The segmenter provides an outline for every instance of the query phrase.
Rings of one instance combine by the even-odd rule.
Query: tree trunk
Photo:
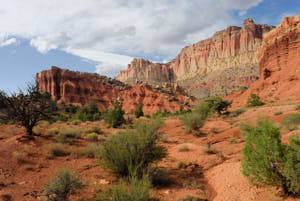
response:
[[[26,129],[26,134],[29,136],[33,136],[33,128],[31,126],[27,126],[25,127]]]

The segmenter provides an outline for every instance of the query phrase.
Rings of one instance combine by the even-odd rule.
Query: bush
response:
[[[144,116],[143,109],[143,105],[141,104],[139,104],[136,109],[135,113],[135,117],[138,118],[142,116]]]
[[[300,141],[299,139],[291,138],[289,139],[290,143],[290,145],[287,149],[285,156],[286,157],[285,166],[283,172],[286,178],[288,189],[289,187],[289,192],[293,193],[295,194],[300,193]]]
[[[115,102],[114,105],[113,109],[108,111],[107,113],[103,114],[103,117],[106,123],[115,128],[120,126],[125,122],[124,115],[125,113],[120,106],[118,102]]]
[[[247,101],[247,107],[252,107],[261,106],[265,104],[265,103],[261,101],[259,96],[255,94],[250,94],[250,96]]]
[[[300,114],[289,114],[285,116],[282,122],[282,124],[288,128],[295,127],[297,127],[300,123]]]
[[[208,117],[212,110],[211,109],[208,103],[206,102],[199,102],[195,107],[195,108],[194,112],[200,115],[203,120],[204,120]]]
[[[98,134],[94,133],[92,133],[88,135],[87,138],[89,141],[96,141],[94,142],[98,141]]]
[[[59,130],[59,135],[55,136],[54,138],[56,141],[57,142],[65,144],[71,144],[73,143],[75,139],[77,139],[81,138],[81,131],[79,130],[68,127],[66,127]]]
[[[56,127],[52,127],[54,128],[51,128],[46,131],[46,135],[54,135],[59,133],[60,129],[61,128]]]
[[[163,146],[159,145],[158,146],[159,136],[157,133],[157,129],[160,128],[155,124],[148,124],[141,122],[135,125],[135,130],[128,130],[124,132],[114,135],[109,136],[100,150],[100,154],[101,158],[100,164],[105,168],[109,169],[115,173],[122,176],[128,176],[131,172],[136,172],[137,175],[141,175],[147,169],[150,164],[160,160],[166,156],[166,150]]]
[[[168,117],[172,114],[167,110],[166,109],[163,111],[157,111],[156,113],[152,114],[152,118],[161,118]]]
[[[227,112],[228,108],[230,108],[232,103],[232,101],[223,100],[222,98],[218,97],[214,97],[210,98],[204,101],[208,104],[208,106],[211,110],[212,111],[216,112],[220,115]]]
[[[186,131],[189,133],[194,130],[195,131],[196,131],[202,127],[204,127],[203,126],[205,122],[206,117],[204,118],[203,114],[195,112],[191,112],[186,114],[181,117],[180,118],[181,122],[185,125],[186,125]]]
[[[75,125],[80,125],[82,123],[81,120],[76,119],[72,121],[72,124]]]
[[[57,144],[50,144],[48,147],[48,151],[50,156],[52,157],[61,156],[65,156],[70,154],[66,149],[66,148],[63,144],[59,143],[55,143]]]
[[[71,108],[71,113],[75,112],[76,113],[74,118],[81,121],[85,122],[86,121],[95,121],[100,120],[101,115],[100,114],[98,107],[97,100],[94,99],[93,98],[89,104],[84,106],[80,108],[81,107],[75,108]]]
[[[125,183],[127,182],[122,181],[116,186],[110,190],[106,192],[99,195],[97,200],[102,201],[149,201],[151,200],[150,193],[151,184],[148,177],[144,175],[140,180],[139,178],[134,176],[130,178],[129,184]]]
[[[92,133],[101,134],[102,130],[101,132],[101,127],[98,125],[93,125],[91,128],[87,129],[87,133]]]
[[[64,127],[66,128],[62,128],[60,131],[60,135],[65,136],[63,137],[77,139],[81,138],[81,131],[79,130],[68,127]]]
[[[242,172],[248,178],[251,183],[256,184],[262,183],[274,186],[282,186],[286,194],[287,193],[299,193],[300,187],[300,178],[299,153],[300,143],[299,139],[290,139],[290,146],[286,145],[282,143],[279,129],[275,127],[273,123],[268,120],[260,120],[256,127],[251,127],[248,131],[245,141],[245,145],[243,149]]]
[[[100,146],[96,144],[88,144],[87,146],[79,150],[78,153],[79,156],[82,156],[90,158],[99,158],[99,154]]]
[[[82,188],[82,182],[76,177],[76,173],[75,172],[71,173],[70,174],[68,168],[60,170],[59,170],[55,176],[50,183],[46,186],[44,190],[44,195],[49,199],[47,200],[56,201],[66,201],[70,200],[68,198],[70,194],[73,190]]]

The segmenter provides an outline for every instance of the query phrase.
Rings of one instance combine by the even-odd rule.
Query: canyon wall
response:
[[[149,114],[166,109],[173,112],[178,111],[180,107],[187,108],[188,105],[193,103],[193,98],[186,95],[180,87],[171,85],[166,86],[163,90],[160,88],[154,88],[146,84],[138,84],[131,86],[127,86],[123,83],[119,81],[95,74],[76,72],[58,68],[59,67],[52,67],[51,70],[42,71],[36,75],[36,81],[40,92],[48,92],[54,100],[80,105],[86,105],[93,99],[97,99],[99,110],[104,111],[112,107],[115,100],[119,101],[122,107],[126,112],[130,112],[136,109],[137,104],[143,104],[144,106],[143,110],[147,114]]]
[[[250,94],[253,93],[257,94],[265,100],[280,99],[280,100],[287,99],[295,99],[299,98],[300,90],[300,15],[293,17],[287,17],[283,19],[280,25],[266,35],[265,35],[262,46],[259,50],[258,56],[260,69],[260,79],[252,84],[248,90],[242,94],[232,94],[229,99],[232,99],[241,104],[245,104]]]
[[[132,84],[138,81],[151,84],[160,84],[164,82],[173,83],[177,83],[193,96],[202,97],[210,95],[223,95],[233,90],[249,87],[251,83],[258,79],[259,72],[257,52],[262,43],[263,35],[273,29],[273,26],[255,24],[250,18],[243,22],[243,27],[232,26],[216,33],[211,38],[199,42],[190,46],[183,48],[179,55],[172,61],[166,64],[153,63],[149,61],[141,59],[135,59],[128,65],[128,69],[120,72],[116,79],[129,84]]]

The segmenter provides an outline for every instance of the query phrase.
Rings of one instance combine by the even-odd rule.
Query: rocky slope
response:
[[[280,25],[266,35],[264,39],[258,55],[260,68],[260,79],[252,84],[248,90],[242,94],[236,93],[229,96],[229,99],[232,99],[241,104],[245,104],[247,99],[251,93],[257,94],[267,101],[274,98],[282,100],[283,99],[298,99],[300,92],[300,21],[300,15],[293,17],[288,17],[283,19]]]
[[[145,84],[138,84],[131,86],[127,86],[123,83],[119,81],[95,74],[77,72],[61,69],[56,67],[52,67],[51,70],[43,71],[36,74],[36,81],[41,92],[45,92],[46,91],[51,94],[52,98],[58,101],[65,101],[66,103],[70,103],[82,105],[88,104],[93,99],[97,100],[100,110],[103,111],[112,107],[114,101],[118,100],[121,104],[124,110],[128,112],[135,109],[138,104],[143,104],[144,106],[143,110],[147,114],[151,114],[157,111],[166,109],[170,111],[178,111],[181,105],[185,107],[193,102],[191,97],[186,96],[183,92],[180,87],[171,85],[166,86],[163,90],[160,88],[153,88]]]
[[[172,61],[166,64],[153,63],[142,59],[135,59],[129,65],[127,70],[120,72],[116,79],[126,83],[133,84],[136,80],[152,84],[159,84],[164,82],[177,83],[188,91],[189,93],[198,97],[217,94],[222,95],[232,90],[247,87],[257,79],[259,74],[257,51],[261,44],[264,34],[272,30],[273,26],[255,24],[251,18],[245,20],[242,27],[231,26],[224,30],[217,32],[211,38],[199,42],[190,46],[183,48],[179,55]]]

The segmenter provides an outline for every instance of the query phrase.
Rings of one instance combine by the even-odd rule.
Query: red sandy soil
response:
[[[197,136],[190,133],[186,133],[184,127],[177,117],[165,119],[165,125],[159,130],[165,137],[163,144],[168,150],[168,157],[157,165],[164,167],[169,172],[172,183],[169,187],[152,188],[153,195],[161,200],[170,201],[177,201],[190,195],[215,201],[295,201],[300,199],[291,197],[282,197],[279,189],[262,186],[252,186],[242,174],[240,164],[242,157],[243,142],[239,128],[239,123],[244,121],[255,122],[261,116],[269,116],[278,126],[286,114],[297,112],[293,103],[282,105],[276,102],[257,108],[246,108],[246,112],[237,117],[232,118],[228,117],[224,118],[218,117],[210,118]],[[17,139],[24,134],[24,130],[13,125],[0,125],[0,196],[7,194],[12,196],[14,201],[26,201],[41,200],[42,190],[55,174],[56,171],[68,166],[71,170],[75,170],[82,180],[85,187],[71,195],[70,200],[87,200],[97,193],[110,187],[112,183],[116,183],[118,179],[108,171],[103,169],[97,165],[99,159],[90,159],[82,157],[77,157],[75,153],[65,157],[48,158],[45,148],[54,141],[42,135],[29,142],[21,142]],[[70,147],[76,154],[76,150],[90,143],[85,136],[77,141]],[[103,132],[100,136],[104,138],[121,129],[107,129],[103,123],[96,122],[101,125]],[[288,136],[295,134],[299,136],[299,130],[290,132],[282,128],[282,138],[284,142],[288,142]],[[11,155],[15,150],[25,154],[24,161],[20,163]],[[204,151],[207,143],[213,144],[217,154],[209,154]],[[181,161],[187,163],[191,162],[198,165],[192,165],[185,169],[179,169],[177,164]],[[67,125],[79,129],[87,128],[96,123],[83,123],[79,125]],[[66,126],[64,122],[48,125],[45,129],[53,127]],[[24,145],[30,145],[30,154],[24,153]],[[281,115],[274,115],[278,111],[283,111]]]

